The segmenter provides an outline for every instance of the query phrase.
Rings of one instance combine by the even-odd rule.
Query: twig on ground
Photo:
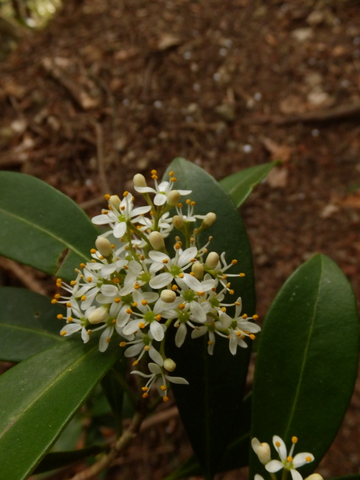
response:
[[[341,120],[360,115],[360,101],[336,106],[332,108],[325,109],[307,112],[301,114],[284,117],[278,116],[265,116],[258,118],[246,120],[244,124],[263,124],[272,123],[276,125],[289,125],[297,123],[302,123],[325,122],[337,120]]]
[[[135,414],[130,425],[112,447],[109,453],[104,455],[95,463],[90,467],[76,474],[71,480],[86,480],[91,478],[112,465],[117,458],[120,452],[126,448],[132,440],[136,437],[139,432],[141,425],[145,418],[147,413],[146,411],[137,411]]]
[[[13,274],[28,288],[33,291],[41,294],[46,295],[47,293],[45,289],[32,273],[26,270],[25,268],[13,261],[4,257],[0,257],[0,268]]]

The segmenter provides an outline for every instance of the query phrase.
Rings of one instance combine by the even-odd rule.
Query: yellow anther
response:
[[[149,303],[144,299],[141,301],[141,303],[144,307],[145,306]]]
[[[111,324],[116,324],[116,319],[115,318],[111,320]]]
[[[289,456],[288,455],[287,460],[289,463],[292,463],[293,459],[293,457]]]
[[[81,297],[81,301],[85,301],[87,297],[85,296],[87,295],[82,295]]]
[[[51,302],[52,304],[56,304],[57,303],[57,299],[53,298],[55,299],[52,299]]]
[[[92,283],[92,279],[93,280],[91,276],[90,276],[88,277],[87,277],[86,281],[90,283],[91,281]]]
[[[221,311],[223,312],[226,312],[226,307],[221,307]]]
[[[243,314],[242,317],[244,319],[245,319],[249,316],[247,314]]]
[[[245,273],[240,273],[239,276],[241,277],[245,277]]]
[[[114,303],[120,303],[121,302],[121,298],[120,297],[116,297],[114,300]]]
[[[109,194],[105,194],[104,197],[107,202],[110,198],[112,196]]]
[[[68,302],[67,304],[66,302],[66,307],[68,308],[72,308],[70,307],[72,306],[70,302]]]
[[[75,280],[71,280],[73,281],[70,281],[70,285],[72,286],[76,285],[77,282]]]
[[[182,310],[185,308],[185,304],[184,303],[180,303],[178,307],[181,311]]]
[[[173,177],[175,175],[174,171],[170,171],[168,175],[170,176],[168,177]]]
[[[54,297],[55,299],[59,299],[60,298],[60,294],[55,294]]]
[[[237,301],[235,302],[234,303],[235,306],[240,306],[240,302]]]
[[[130,308],[129,307],[126,311],[126,313],[131,314],[133,313],[132,309]]]
[[[62,331],[60,334],[62,336],[64,336],[68,333],[66,331]]]
[[[275,444],[278,449],[281,445],[279,441],[276,441]]]
[[[165,385],[161,385],[160,388],[162,391],[166,391],[166,389],[167,389]]]
[[[157,314],[155,317],[155,318],[158,322],[161,321],[161,317],[162,318],[160,314]]]
[[[306,462],[311,462],[312,461],[312,457],[308,456],[305,458]]]
[[[116,276],[113,280],[114,285],[115,284],[118,284],[120,281]]]
[[[149,351],[150,350],[150,346],[148,345],[147,344],[144,348],[145,351]]]
[[[145,328],[145,323],[144,322],[140,322],[138,325],[139,328],[141,329]]]
[[[293,436],[291,440],[292,442],[292,443],[296,444],[298,442],[298,438],[295,436]]]
[[[256,338],[257,337],[253,334],[251,334],[249,335],[250,339],[255,340]]]
[[[132,366],[136,366],[138,364],[138,360],[135,360],[132,364]]]
[[[141,390],[145,392],[148,391],[148,387],[146,386],[142,387]]]
[[[252,318],[254,319],[252,320],[258,320],[259,318],[260,317],[256,314],[255,315],[254,314]]]
[[[137,282],[136,281],[133,287],[136,291],[137,290],[140,288],[140,284]]]
[[[173,284],[171,288],[173,291],[177,291],[179,287],[178,286],[174,284],[174,286]]]
[[[132,304],[132,308],[133,306],[134,308],[138,306],[138,303],[137,302],[133,302]]]
[[[148,393],[146,392],[142,394],[142,398],[147,398],[148,397]]]
[[[165,402],[169,401],[169,397],[165,395],[164,397],[163,395],[163,401]]]
[[[184,277],[184,273],[181,272],[179,275],[179,278],[183,278]]]
[[[119,346],[121,347],[125,347],[126,346],[126,342],[125,341],[121,341],[123,342],[120,342]]]
[[[163,259],[162,262],[163,264],[167,264],[168,263],[168,259]]]
[[[106,340],[107,343],[110,343],[111,339],[111,337],[108,337]]]
[[[95,254],[97,250],[93,248],[91,250],[90,248],[90,253],[93,254]]]
[[[213,345],[214,342],[211,340],[209,340],[208,343],[209,346]]]
[[[128,191],[124,191],[123,193],[123,197],[126,197],[130,194],[129,193]]]
[[[67,319],[67,323],[68,321],[69,323],[73,321],[73,317],[69,316]]]
[[[63,315],[62,314],[58,314],[57,317],[59,320],[63,319]]]
[[[235,293],[233,289],[229,289],[228,292],[231,296],[232,295]]]
[[[177,250],[181,249],[182,245],[180,242],[177,242],[174,246],[176,250]]]
[[[235,265],[239,262],[235,259],[233,259],[231,262],[232,265]]]

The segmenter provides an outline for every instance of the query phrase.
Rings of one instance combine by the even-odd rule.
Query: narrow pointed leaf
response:
[[[167,338],[167,355],[177,363],[176,376],[185,377],[189,382],[188,386],[174,384],[173,389],[183,423],[206,478],[212,478],[227,446],[236,436],[242,420],[241,407],[250,349],[239,349],[236,357],[230,354],[228,340],[217,337],[213,357],[207,353],[207,338],[203,337],[192,340],[189,333],[182,348],[177,348],[170,337],[171,329]],[[170,166],[168,171],[173,170],[177,180],[175,189],[192,189],[192,194],[186,197],[196,201],[196,214],[205,214],[211,211],[216,213],[217,217],[216,223],[202,234],[200,245],[206,244],[209,236],[214,236],[208,251],[226,252],[227,262],[237,258],[238,264],[230,271],[247,273],[244,278],[231,278],[231,283],[236,293],[230,298],[234,302],[238,296],[243,296],[244,312],[253,315],[255,300],[251,251],[244,226],[233,201],[214,179],[202,169],[179,157]]]
[[[93,340],[91,344],[83,345],[78,338],[70,338],[22,362],[0,376],[0,448],[2,459],[0,466],[0,478],[16,480],[24,479],[28,477],[95,386],[111,367],[119,356],[121,350],[116,345],[111,345],[105,354],[99,352],[97,342]]]
[[[297,436],[299,440],[294,453],[310,451],[315,457],[315,461],[301,468],[301,473],[304,478],[312,472],[330,446],[340,426],[350,400],[357,372],[359,344],[359,329],[356,302],[349,282],[334,262],[325,256],[317,255],[300,267],[285,283],[272,305],[265,320],[259,343],[253,389],[253,413],[252,436],[271,444],[272,436],[277,434],[290,446],[292,436]],[[250,478],[256,473],[264,473],[256,456],[252,455]]]
[[[74,269],[79,263],[89,259],[89,250],[92,248],[98,232],[86,215],[70,198],[35,177],[19,173],[2,171],[0,175],[0,254],[49,274],[56,274],[67,279],[72,278]]]
[[[231,175],[222,179],[219,183],[229,194],[237,207],[241,206],[249,196],[256,185],[260,183],[278,162],[274,161],[262,165],[251,167]]]
[[[0,290],[0,358],[2,361],[19,362],[51,346],[63,341],[59,333],[62,325],[56,317],[57,314],[64,313],[64,309],[60,305],[52,305],[49,298],[34,292],[25,289],[12,287],[2,287]]]
[[[241,411],[244,422],[242,424],[237,438],[229,444],[217,469],[217,473],[221,473],[247,466],[249,462],[250,432],[251,411],[251,398],[249,395],[244,401]],[[188,477],[201,475],[201,468],[195,456],[191,456],[178,468],[163,480],[179,480]]]

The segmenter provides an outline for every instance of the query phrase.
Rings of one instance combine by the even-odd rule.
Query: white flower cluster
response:
[[[271,460],[271,450],[268,443],[262,443],[256,438],[252,439],[251,444],[254,451],[257,455],[260,462],[264,465],[266,470],[270,473],[273,480],[275,478],[274,473],[282,470],[286,472],[290,471],[293,480],[303,480],[302,476],[296,469],[313,461],[315,456],[308,452],[299,453],[293,456],[295,446],[299,439],[293,435],[292,440],[292,444],[289,453],[283,440],[278,436],[274,434],[273,439],[273,445],[279,456],[279,460],[275,459]],[[320,474],[315,473],[306,478],[306,480],[323,480]],[[256,473],[254,480],[264,480],[262,476]],[[283,476],[282,478],[287,478]]]
[[[190,330],[192,338],[208,335],[208,353],[213,354],[216,335],[229,339],[229,351],[235,356],[238,347],[247,347],[246,338],[254,339],[260,327],[250,320],[256,320],[257,316],[249,317],[245,314],[241,315],[241,297],[232,303],[224,303],[226,293],[233,293],[228,277],[243,275],[226,273],[236,262],[226,263],[225,255],[208,250],[209,242],[200,248],[197,244],[198,234],[215,222],[217,216],[211,212],[204,215],[194,215],[195,202],[187,199],[184,206],[180,201],[181,196],[190,194],[191,190],[175,190],[173,186],[176,180],[172,171],[169,180],[158,183],[157,173],[154,169],[151,174],[156,188],[149,187],[143,175],[134,175],[134,189],[145,198],[148,206],[134,207],[134,197],[126,191],[121,199],[116,195],[107,195],[108,207],[92,219],[93,224],[108,228],[95,242],[95,248],[91,250],[92,260],[76,269],[77,277],[67,285],[59,278],[56,284],[67,292],[63,297],[57,293],[52,301],[66,304],[66,324],[60,332],[64,337],[80,332],[83,342],[88,342],[93,331],[102,330],[99,342],[99,350],[104,353],[115,332],[121,337],[120,346],[125,348],[125,357],[136,357],[132,365],[137,365],[141,359],[147,357],[150,374],[132,371],[149,379],[143,390],[145,398],[152,383],[156,384],[162,397],[167,400],[167,382],[188,383],[185,379],[168,375],[177,365],[164,354],[164,339],[167,330],[172,323],[177,329],[175,340],[177,347],[181,347]],[[177,234],[168,251],[164,241],[175,228]],[[234,311],[232,316],[228,311],[232,306]]]

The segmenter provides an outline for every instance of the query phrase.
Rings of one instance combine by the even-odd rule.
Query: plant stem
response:
[[[75,475],[71,480],[86,480],[93,477],[105,469],[111,466],[118,456],[130,443],[137,435],[140,429],[141,424],[148,414],[148,408],[139,408],[135,413],[129,426],[116,441],[111,448],[108,454],[104,455],[90,467]]]

